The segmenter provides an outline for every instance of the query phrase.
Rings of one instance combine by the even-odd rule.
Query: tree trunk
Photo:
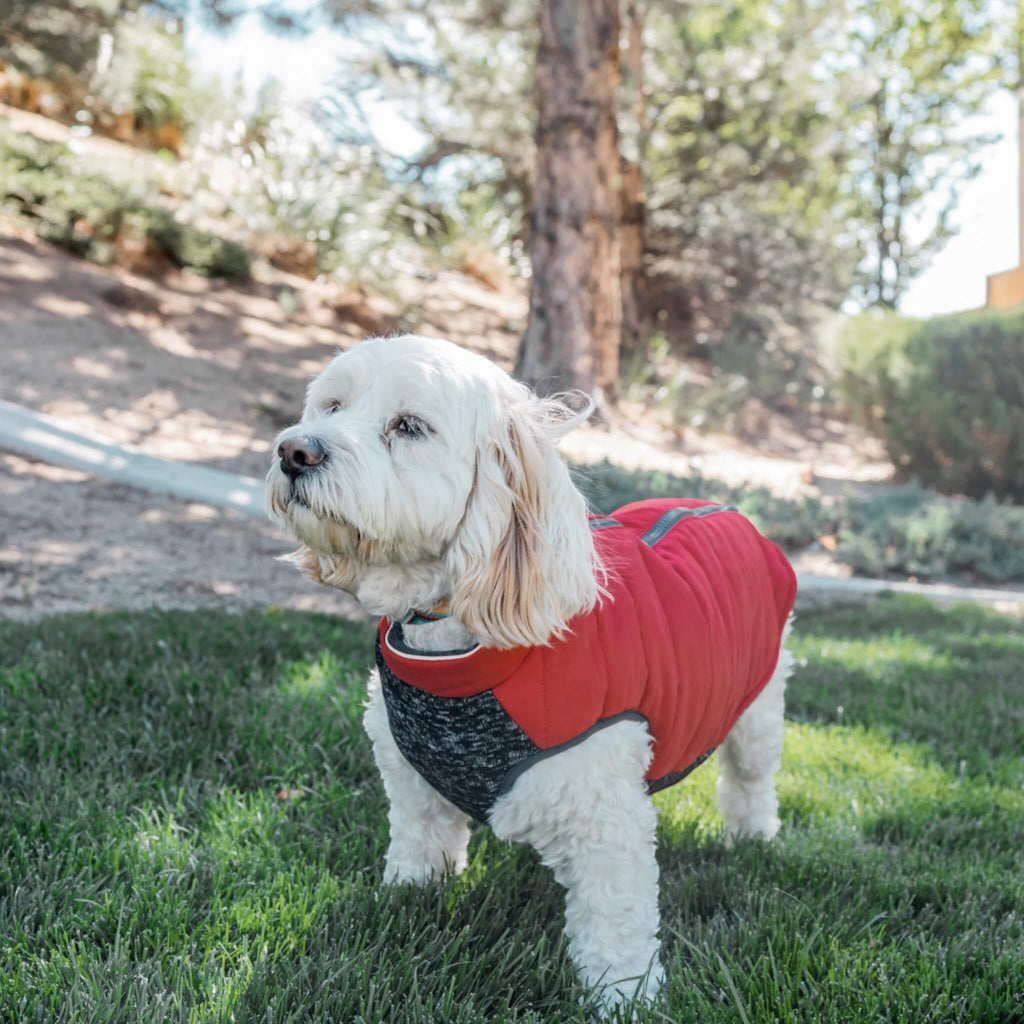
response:
[[[633,129],[636,134],[636,151],[633,160],[623,160],[622,167],[620,239],[622,324],[621,335],[623,349],[635,350],[641,340],[641,298],[644,274],[643,259],[645,246],[646,192],[642,168],[650,129],[647,111],[643,66],[643,39],[644,5],[636,0],[631,0],[627,7],[627,48],[624,63],[628,76],[627,81],[633,94]]]
[[[541,0],[541,37],[536,72],[538,98],[537,169],[529,244],[532,267],[529,321],[517,356],[516,375],[545,394],[576,387],[591,392],[598,388],[613,399],[617,388],[621,322],[618,227],[620,212],[616,93],[618,82],[618,0]]]

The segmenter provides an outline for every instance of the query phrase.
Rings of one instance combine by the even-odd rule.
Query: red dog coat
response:
[[[609,574],[608,594],[593,611],[573,618],[568,635],[546,646],[500,649],[479,647],[439,653],[417,652],[405,643],[400,624],[381,619],[378,629],[378,665],[392,732],[405,757],[451,802],[484,821],[493,802],[528,765],[625,716],[644,719],[653,737],[653,759],[647,775],[651,791],[677,781],[719,745],[743,711],[765,687],[778,661],[782,631],[795,600],[796,578],[785,556],[735,510],[696,500],[662,499],[634,503],[591,521],[596,547]]]

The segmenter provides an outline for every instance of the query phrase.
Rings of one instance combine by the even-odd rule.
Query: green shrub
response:
[[[933,577],[968,572],[982,579],[1000,582],[1024,579],[1024,508],[996,503],[991,497],[979,502],[943,497],[912,484],[871,499],[849,500],[843,505],[837,557],[860,573],[881,577],[894,574]]]
[[[652,470],[625,470],[606,461],[597,464],[573,467],[573,474],[578,486],[596,511],[606,514],[630,502],[656,497],[676,497],[708,500],[734,505],[754,522],[763,533],[784,548],[792,550],[808,545],[824,534],[833,532],[838,527],[834,513],[815,498],[803,497],[794,499],[778,497],[765,488],[737,487],[699,476],[677,476]]]
[[[59,144],[45,143],[0,125],[0,202],[18,214],[30,218],[39,236],[94,262],[105,263],[112,261],[116,242],[130,240],[151,243],[177,265],[203,275],[245,280],[250,276],[249,254],[237,243],[177,221],[169,209],[144,202],[133,189],[80,166],[68,148]]]
[[[796,551],[827,535],[839,535],[836,557],[859,573],[877,577],[912,576],[931,578],[967,573],[985,581],[1024,581],[1024,508],[986,499],[980,502],[945,497],[914,484],[892,488],[872,498],[844,497],[829,505],[815,498],[781,498],[762,488],[744,488],[697,476],[676,476],[656,471],[626,470],[607,462],[572,468],[575,480],[596,511],[606,514],[629,502],[657,497],[681,497],[712,500],[737,506],[768,537],[787,550]]]
[[[248,279],[251,271],[249,255],[243,247],[232,241],[177,221],[167,211],[159,211],[148,229],[148,236],[160,246],[177,265],[208,277],[222,277],[232,279]]]
[[[836,357],[839,374],[839,387],[842,398],[855,420],[876,434],[881,434],[885,411],[894,399],[893,384],[906,376],[905,348],[909,337],[920,322],[892,313],[869,312],[847,319],[838,335]]]
[[[624,396],[634,402],[667,410],[675,422],[707,432],[719,432],[750,439],[761,438],[771,413],[823,408],[835,404],[833,372],[823,361],[821,335],[828,332],[833,315],[808,311],[801,325],[766,320],[741,310],[732,311],[730,328],[717,337],[701,331],[703,341],[686,352],[665,333],[656,332],[639,344],[623,348],[620,380]]]
[[[979,313],[919,322],[897,317],[865,314],[850,321],[840,339],[837,355],[840,366],[840,388],[855,419],[878,435],[901,473],[946,493],[980,497],[990,492],[1000,497],[1024,498],[1024,312],[1008,313]]]

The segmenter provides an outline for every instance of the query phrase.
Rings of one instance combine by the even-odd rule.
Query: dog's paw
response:
[[[395,862],[389,859],[386,863],[383,877],[384,883],[397,885],[408,884],[422,886],[430,883],[441,873],[430,864]]]
[[[761,821],[746,821],[726,824],[724,836],[724,841],[727,848],[732,848],[738,840],[753,838],[769,841],[778,833],[780,826],[780,820],[776,815]]]
[[[385,859],[384,882],[390,884],[403,884],[424,885],[450,874],[459,874],[466,868],[467,858],[465,849],[459,849],[452,858],[446,854],[440,855],[435,860],[396,855],[390,849]]]
[[[625,1023],[634,1019],[636,1006],[651,1003],[660,998],[665,980],[665,974],[662,965],[656,960],[644,975],[625,978],[615,982],[599,982],[590,989],[587,1001],[593,1008],[598,1020]]]

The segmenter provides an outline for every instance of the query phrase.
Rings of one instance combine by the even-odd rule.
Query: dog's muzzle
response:
[[[307,436],[301,436],[284,440],[278,447],[281,471],[293,480],[322,464],[328,454],[319,439]]]

